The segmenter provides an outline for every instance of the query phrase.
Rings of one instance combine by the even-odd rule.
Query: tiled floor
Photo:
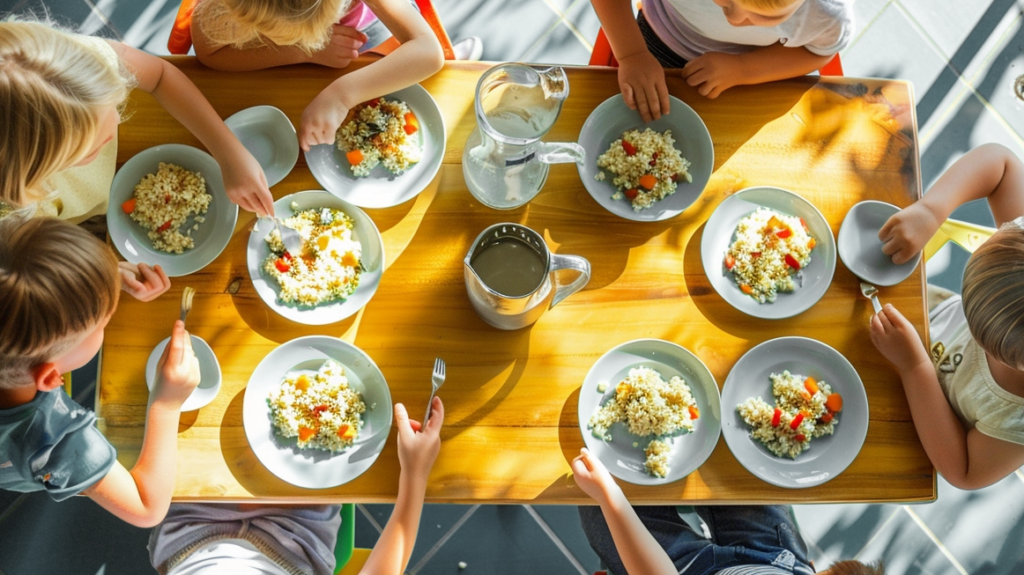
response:
[[[859,32],[843,54],[847,76],[907,77],[915,84],[925,186],[964,152],[984,142],[1000,142],[1024,157],[1024,104],[1013,95],[1012,81],[1024,71],[1024,13],[1019,0],[858,0],[855,6]],[[939,501],[926,505],[843,505],[797,506],[796,513],[819,567],[839,558],[885,559],[891,574],[1007,575],[1024,573],[1024,474],[1018,473],[987,489],[966,493],[939,480]],[[550,506],[477,506],[427,505],[419,539],[408,570],[409,574],[591,573],[599,566],[579,528],[575,508]],[[48,573],[95,574],[150,573],[145,545],[148,532],[124,526],[85,499],[53,504],[44,495],[20,496],[0,491],[0,575]],[[456,38],[474,34],[485,38],[484,59],[585,65],[600,24],[587,0],[434,0],[450,34]],[[46,11],[72,29],[114,37],[157,54],[166,53],[164,45],[178,4],[172,0],[3,0],[0,12]],[[951,247],[929,262],[931,281],[958,290],[966,255]],[[357,514],[357,546],[371,547],[392,509],[387,505],[364,505]],[[974,203],[959,210],[954,217],[989,225],[993,222],[985,204]]]

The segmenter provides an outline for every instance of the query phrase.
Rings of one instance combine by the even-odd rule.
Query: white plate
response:
[[[748,351],[733,367],[723,387],[721,400],[725,412],[722,419],[723,434],[732,453],[747,470],[766,482],[785,488],[806,488],[823,484],[842,473],[856,458],[865,440],[869,421],[868,402],[862,381],[851,363],[832,347],[812,339],[800,337],[784,337],[767,341]],[[775,404],[769,375],[787,370],[794,375],[811,376],[830,385],[833,391],[842,394],[844,407],[837,417],[834,434],[812,440],[809,448],[794,459],[775,456],[758,441],[750,438],[750,427],[744,423],[736,408],[751,397],[762,397],[770,406]]]
[[[220,391],[222,380],[222,372],[215,354],[209,344],[197,336],[191,335],[193,350],[199,362],[201,376],[201,380],[199,384],[182,405],[181,411],[192,411],[204,407],[213,401]],[[152,393],[156,378],[157,365],[162,354],[170,340],[170,336],[161,341],[154,349],[147,360],[145,376],[148,389]]]
[[[284,112],[274,106],[262,105],[241,110],[225,120],[227,126],[263,168],[269,187],[277,184],[287,176],[296,164],[300,150],[295,128]]]
[[[921,259],[920,253],[906,263],[899,265],[893,263],[891,257],[882,252],[883,243],[878,239],[878,233],[889,218],[901,210],[896,206],[884,202],[869,200],[854,205],[847,214],[841,226],[837,241],[839,257],[850,271],[862,279],[876,286],[891,286],[900,283],[913,273]]]
[[[226,194],[219,165],[208,153],[193,147],[179,144],[166,144],[143,150],[127,161],[115,175],[111,188],[107,219],[111,242],[124,258],[131,263],[159,264],[169,277],[179,277],[193,273],[203,268],[219,256],[231,240],[238,214],[238,206],[231,202]],[[172,163],[192,171],[200,172],[206,183],[207,191],[212,197],[205,220],[193,234],[195,247],[180,254],[171,254],[154,249],[145,229],[122,210],[121,205],[133,196],[135,187],[145,175],[157,173],[159,162]],[[190,217],[182,227],[190,226],[194,220]]]
[[[384,270],[384,251],[382,237],[371,219],[360,209],[326,192],[317,190],[300,192],[283,197],[274,203],[275,213],[283,220],[294,214],[290,206],[293,201],[298,205],[298,210],[328,207],[342,210],[354,220],[354,235],[360,243],[362,250],[361,260],[366,270],[360,275],[359,284],[354,293],[346,299],[312,307],[281,303],[278,299],[280,288],[279,283],[261,270],[262,263],[271,253],[264,238],[275,228],[271,219],[260,219],[250,234],[247,250],[247,261],[250,277],[257,293],[270,308],[287,319],[307,325],[321,325],[338,322],[354,314],[370,300],[376,291]]]
[[[690,351],[674,343],[655,339],[640,339],[621,344],[604,354],[589,371],[581,388],[578,405],[578,414],[580,429],[588,449],[598,457],[614,476],[634,484],[647,485],[659,485],[680,480],[699,468],[714,450],[721,432],[721,406],[717,384],[707,367]],[[635,367],[648,367],[657,371],[666,382],[673,376],[681,376],[690,388],[700,413],[692,433],[673,437],[666,440],[671,449],[669,457],[670,471],[664,479],[646,474],[644,449],[652,438],[635,436],[629,433],[626,424],[619,422],[608,428],[614,440],[607,442],[594,436],[588,426],[589,419],[615,394],[615,387]],[[603,382],[608,386],[603,393],[598,390],[598,385]]]
[[[445,151],[445,124],[437,103],[425,89],[418,84],[381,96],[387,99],[404,101],[419,121],[420,129],[414,134],[419,138],[422,148],[421,160],[399,175],[394,175],[381,164],[374,168],[368,177],[357,177],[352,174],[351,167],[344,152],[338,150],[334,143],[314,146],[305,154],[306,162],[317,181],[328,191],[351,203],[364,208],[385,208],[401,204],[415,197],[430,183],[439,170]]]
[[[701,254],[704,270],[713,288],[732,306],[752,316],[765,319],[776,319],[792,317],[807,310],[820,300],[831,284],[836,264],[836,245],[831,229],[823,215],[808,201],[795,193],[772,187],[754,187],[739,191],[723,200],[706,223],[701,244]],[[761,303],[741,291],[732,274],[724,267],[724,258],[735,237],[735,231],[739,221],[760,207],[765,207],[786,215],[802,217],[817,243],[811,254],[811,263],[801,270],[802,280],[796,279],[797,288],[791,293],[779,293],[774,303]]]
[[[308,336],[289,341],[272,351],[257,365],[246,387],[243,403],[243,426],[250,446],[262,464],[277,477],[295,486],[314,489],[335,487],[357,478],[375,462],[386,442],[392,422],[392,408],[390,392],[383,375],[371,358],[358,348],[340,339],[324,336]],[[364,424],[354,445],[337,454],[322,450],[298,448],[296,438],[284,439],[274,433],[267,399],[270,392],[278,387],[287,375],[294,372],[315,372],[329,357],[343,366],[351,387],[360,393],[367,409],[363,416]]]
[[[586,151],[586,162],[577,165],[582,182],[588,191],[601,206],[622,218],[635,221],[659,221],[677,216],[698,199],[709,181],[714,165],[714,150],[712,140],[705,124],[693,109],[677,98],[670,96],[670,113],[645,125],[638,111],[628,109],[621,95],[616,95],[603,102],[590,114],[580,132],[579,143]],[[648,127],[661,133],[671,128],[676,148],[686,160],[691,162],[690,171],[693,182],[679,181],[675,193],[638,212],[633,211],[629,199],[614,200],[610,197],[616,192],[611,173],[606,171],[606,181],[599,181],[594,178],[600,170],[596,164],[597,158],[608,150],[609,145],[626,131],[634,129],[642,130]]]

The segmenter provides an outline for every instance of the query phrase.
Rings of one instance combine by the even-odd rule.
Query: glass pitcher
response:
[[[494,209],[511,209],[524,205],[538,193],[546,180],[550,164],[574,162],[584,163],[585,150],[576,143],[546,143],[540,141],[557,120],[563,103],[569,92],[568,80],[563,68],[553,67],[539,70],[522,64],[504,64],[489,69],[479,80],[476,93],[475,108],[478,125],[466,141],[462,161],[464,177],[469,190],[482,203]]]

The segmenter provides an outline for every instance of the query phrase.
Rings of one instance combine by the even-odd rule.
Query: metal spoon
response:
[[[865,282],[861,282],[860,285],[862,294],[871,301],[873,307],[876,314],[882,312],[882,306],[877,296],[878,288]]]
[[[289,227],[283,223],[280,218],[270,216],[266,216],[272,219],[284,246],[289,253],[297,256],[302,253],[302,239],[300,233],[293,228]]]

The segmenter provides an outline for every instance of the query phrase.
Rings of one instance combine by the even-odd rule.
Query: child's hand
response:
[[[349,109],[336,94],[332,94],[330,90],[325,90],[318,95],[306,108],[303,112],[299,132],[299,143],[303,151],[308,151],[314,145],[334,143],[337,130],[347,116]]]
[[[645,122],[660,118],[664,114],[669,113],[670,104],[664,70],[656,58],[648,50],[644,49],[619,61],[618,81],[625,103],[630,109],[638,110]]]
[[[333,68],[344,68],[360,55],[358,51],[368,39],[366,35],[354,28],[334,23],[330,42],[324,49],[312,54],[309,62]]]
[[[225,190],[230,200],[243,209],[261,216],[274,215],[273,198],[263,170],[255,158],[243,147],[239,144],[240,150],[233,153],[223,161],[219,161],[222,173]]]
[[[712,99],[716,98],[724,91],[742,83],[745,75],[740,55],[712,52],[708,52],[688,62],[682,70],[682,76],[690,86],[697,87],[697,91],[702,95]]]
[[[420,421],[410,420],[407,410],[402,403],[395,404],[395,418],[398,429],[398,454],[402,470],[415,476],[425,478],[429,473],[438,454],[441,442],[439,434],[443,423],[444,415],[444,409],[440,397],[435,396],[431,408],[431,415],[425,429],[421,429]]]
[[[924,362],[931,362],[929,355],[912,324],[891,304],[886,304],[881,312],[872,317],[870,325],[870,336],[873,344],[883,356],[896,366],[898,371],[902,374],[909,372]]]
[[[577,485],[600,505],[606,504],[620,489],[603,463],[586,448],[581,448],[581,454],[572,461],[571,465]]]
[[[152,301],[167,291],[172,283],[159,265],[151,267],[144,263],[138,264],[132,264],[121,260],[118,265],[122,281],[121,288],[136,299],[145,302]]]
[[[185,331],[184,324],[181,320],[177,320],[174,325],[173,331],[169,342],[157,364],[157,379],[153,392],[155,401],[165,402],[179,409],[184,402],[200,382],[200,369],[198,361],[194,353],[190,335]]]
[[[883,243],[882,252],[892,257],[893,263],[897,265],[905,263],[922,251],[924,247],[941,225],[932,211],[926,207],[922,201],[918,201],[890,217],[879,231],[878,236]]]

